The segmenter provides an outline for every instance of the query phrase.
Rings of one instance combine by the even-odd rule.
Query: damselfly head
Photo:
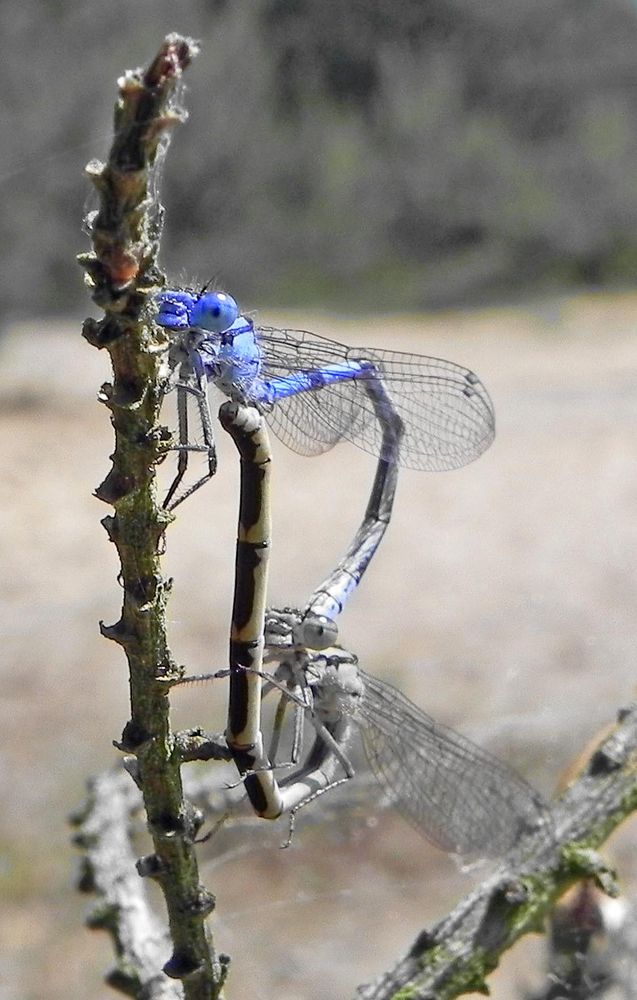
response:
[[[338,640],[338,629],[336,623],[325,615],[308,615],[301,620],[294,632],[294,640],[296,645],[315,650],[323,650],[335,644]]]
[[[327,616],[310,614],[304,615],[297,609],[288,607],[281,609],[267,609],[265,621],[265,646],[303,650],[323,650],[335,644],[338,639],[338,629],[336,623]]]

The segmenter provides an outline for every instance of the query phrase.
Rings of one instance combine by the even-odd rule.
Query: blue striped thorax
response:
[[[259,376],[261,365],[261,354],[257,341],[252,321],[243,316],[239,316],[228,329],[221,333],[216,369],[210,371],[209,377],[219,389],[231,398],[241,398],[244,394],[249,395],[253,384]]]

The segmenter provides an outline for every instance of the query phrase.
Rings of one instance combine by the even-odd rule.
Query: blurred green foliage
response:
[[[106,146],[93,132],[97,108],[106,134],[116,75],[148,58],[165,32],[176,29],[202,39],[203,51],[189,77],[191,118],[168,157],[164,193],[167,207],[166,264],[173,277],[216,278],[244,303],[335,304],[386,310],[439,305],[547,285],[634,282],[637,243],[637,4],[621,0],[344,0],[185,0],[177,6],[165,0],[62,1],[52,6],[25,0],[19,5],[0,5],[4,44],[3,194],[3,293],[9,310],[64,311],[84,299],[79,277],[71,270],[70,253],[82,247],[79,224],[87,191],[78,175],[83,162]]]

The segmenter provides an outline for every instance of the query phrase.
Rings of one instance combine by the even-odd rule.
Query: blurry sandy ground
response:
[[[454,474],[403,473],[391,528],[371,571],[341,622],[341,636],[367,670],[397,683],[429,712],[507,757],[548,794],[571,756],[634,695],[634,651],[637,644],[637,384],[637,295],[572,297],[524,306],[410,318],[338,321],[326,316],[263,316],[264,321],[302,325],[338,339],[446,356],[476,369],[493,395],[498,419],[497,442],[479,462]],[[0,348],[2,481],[2,758],[1,867],[5,901],[0,918],[0,995],[3,1000],[74,1000],[114,996],[100,981],[111,960],[108,939],[81,927],[85,903],[71,888],[75,861],[64,816],[83,799],[85,777],[116,759],[111,746],[127,718],[127,683],[121,651],[98,636],[97,620],[116,621],[120,597],[113,551],[97,521],[108,510],[90,495],[107,470],[112,441],[107,412],[94,401],[97,387],[108,375],[107,360],[82,342],[75,327],[32,322],[10,330]],[[215,922],[219,946],[235,957],[229,999],[324,1000],[351,997],[356,983],[372,978],[409,945],[418,930],[446,912],[471,886],[473,877],[460,872],[397,817],[368,811],[357,815],[342,832],[306,825],[289,852],[277,850],[284,823],[266,841],[214,862],[214,844],[201,849],[206,880],[219,899]],[[301,459],[277,444],[272,603],[301,602],[344,549],[362,511],[375,462],[347,444],[318,459]],[[183,508],[168,537],[167,571],[176,579],[170,611],[173,654],[193,672],[225,665],[235,524],[237,469],[231,447],[222,439],[219,475]],[[514,1000],[542,961],[540,939],[520,945],[491,979],[494,998]],[[175,723],[223,728],[223,686],[182,694]],[[613,857],[631,886],[633,833],[626,829],[616,841]]]

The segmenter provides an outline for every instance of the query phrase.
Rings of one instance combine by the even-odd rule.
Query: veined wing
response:
[[[436,722],[393,687],[361,671],[365,689],[356,715],[371,768],[394,806],[430,840],[444,850],[471,857],[499,857],[513,847],[524,832],[543,826],[549,829],[548,810],[541,796],[507,765],[453,730]]]
[[[269,424],[288,447],[302,454],[318,454],[328,449],[344,438],[377,457],[382,454],[382,430],[371,398],[365,390],[365,379],[381,378],[396,411],[404,422],[405,430],[400,449],[400,464],[411,469],[446,470],[460,467],[474,460],[492,443],[495,431],[494,411],[488,393],[476,375],[463,366],[441,359],[394,351],[350,347],[306,332],[259,327],[257,331],[263,355],[262,377],[267,379],[352,361],[369,360],[375,366],[367,376],[333,383],[317,391],[302,393],[277,402],[269,415]]]

